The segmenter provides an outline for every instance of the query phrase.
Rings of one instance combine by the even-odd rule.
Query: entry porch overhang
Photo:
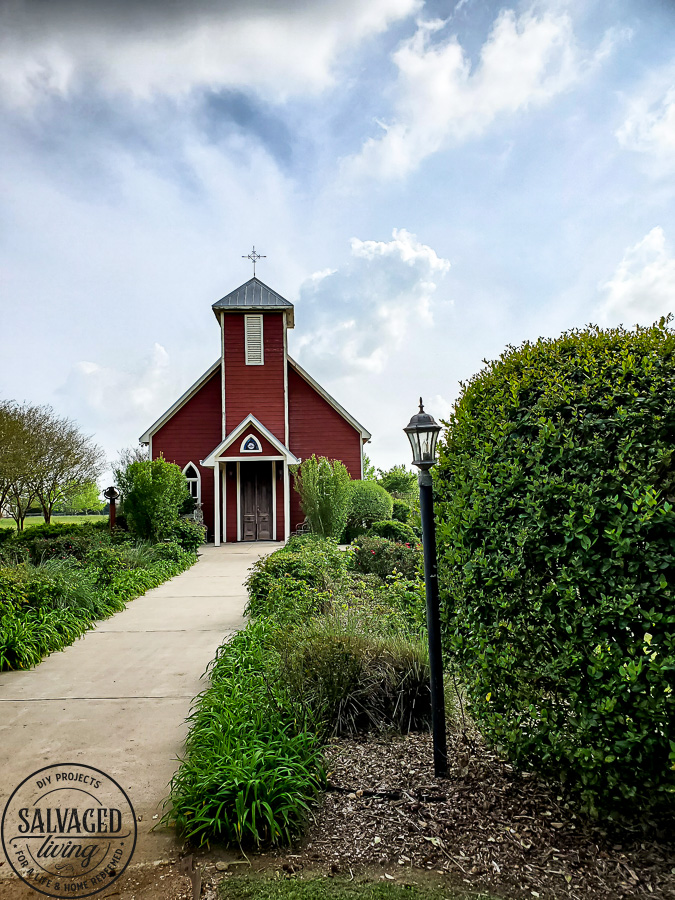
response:
[[[241,453],[235,445],[237,440],[243,438],[246,432],[251,426],[263,436],[272,446],[278,452],[278,456],[284,460],[287,465],[299,464],[300,460],[253,415],[249,414],[238,426],[230,432],[204,460],[199,462],[203,467],[215,468],[218,462],[238,458],[264,459],[270,457],[258,456],[249,456]]]
[[[238,541],[242,540],[239,487],[239,466],[245,462],[271,462],[273,498],[276,498],[275,473],[279,464],[283,467],[283,486],[284,536],[288,539],[290,524],[290,487],[289,466],[299,464],[300,460],[268,429],[254,415],[250,414],[223,439],[200,463],[204,467],[214,469],[214,545],[221,546],[221,534],[227,535],[227,514],[225,464],[236,463],[237,477],[237,514],[236,533]],[[247,452],[242,445],[251,431],[264,439],[268,448],[266,452]],[[274,539],[276,539],[276,511],[273,515],[274,529]]]

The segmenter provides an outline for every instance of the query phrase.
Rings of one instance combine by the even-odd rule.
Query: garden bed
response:
[[[648,838],[638,829],[611,833],[578,817],[554,788],[528,773],[519,773],[475,739],[469,748],[458,732],[449,731],[449,779],[434,778],[431,736],[423,733],[389,738],[371,735],[359,740],[333,741],[326,757],[328,780],[326,793],[304,842],[296,849],[273,852],[269,863],[279,870],[299,874],[313,871],[350,877],[365,873],[386,875],[402,880],[423,869],[443,873],[449,883],[500,897],[582,900],[633,897],[675,897],[675,843],[670,832],[654,830]]]

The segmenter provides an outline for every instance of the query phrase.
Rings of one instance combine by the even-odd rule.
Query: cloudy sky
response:
[[[409,459],[403,428],[422,393],[432,414],[447,416],[462,382],[510,344],[586,324],[649,323],[675,308],[675,5],[671,0],[548,0],[518,3],[460,0],[0,0],[0,397],[52,404],[95,436],[111,457],[130,444],[218,357],[218,330],[210,305],[251,276],[251,264],[240,257],[254,245],[264,255],[257,275],[297,306],[289,352],[374,433],[370,457],[380,467]]]

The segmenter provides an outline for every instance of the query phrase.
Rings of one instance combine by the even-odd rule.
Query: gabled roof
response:
[[[271,445],[277,449],[280,455],[284,457],[289,464],[296,464],[300,462],[295,455],[254,416],[250,413],[236,428],[232,430],[206,458],[200,462],[201,466],[215,468],[216,460],[223,455],[224,451],[242,436],[250,426],[254,427],[258,432],[268,440]]]
[[[219,358],[170,408],[166,410],[160,418],[154,422],[146,432],[140,437],[139,442],[143,444],[148,444],[152,435],[162,427],[184,404],[190,400],[215,372],[219,370],[222,361]]]
[[[363,440],[369,440],[373,436],[352,416],[317,382],[295,361],[288,355],[288,363],[296,372],[303,379],[338,413],[361,434]]]
[[[288,327],[294,328],[294,305],[274,291],[255,276],[211,306],[217,318],[220,310],[231,311],[237,311],[241,310],[250,311],[264,310],[279,311],[287,310],[288,314]]]

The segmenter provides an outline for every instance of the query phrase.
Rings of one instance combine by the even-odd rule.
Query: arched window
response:
[[[198,468],[191,462],[184,467],[183,472],[188,482],[188,484],[191,495],[195,500],[199,507],[201,500],[201,480]]]
[[[252,434],[247,435],[241,443],[240,450],[241,453],[262,453],[262,448],[260,442],[256,436]]]

